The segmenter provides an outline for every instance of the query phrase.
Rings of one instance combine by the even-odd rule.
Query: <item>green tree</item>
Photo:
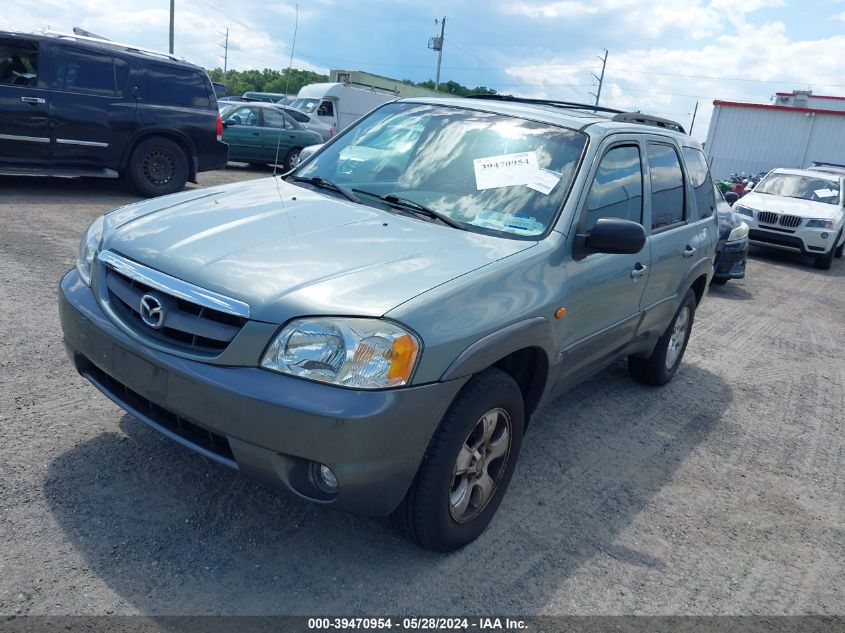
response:
[[[209,77],[214,81],[226,84],[230,94],[235,95],[240,95],[248,91],[284,93],[287,87],[287,94],[297,94],[302,87],[311,83],[328,82],[328,76],[306,70],[292,69],[285,69],[281,71],[266,68],[260,71],[254,69],[241,71],[235,70],[229,70],[223,83],[223,71],[219,68],[215,68],[208,71]]]

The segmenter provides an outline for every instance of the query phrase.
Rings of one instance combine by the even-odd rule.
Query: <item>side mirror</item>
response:
[[[578,260],[582,259],[592,252],[612,254],[635,254],[641,251],[645,244],[646,238],[645,230],[641,224],[628,220],[613,218],[600,218],[592,229],[587,234],[577,234],[575,238],[573,257]]]
[[[733,191],[729,191],[724,193],[725,200],[731,206],[738,201],[739,195]]]

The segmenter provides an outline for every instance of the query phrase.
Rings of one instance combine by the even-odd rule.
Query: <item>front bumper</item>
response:
[[[714,277],[725,279],[739,279],[744,278],[746,269],[747,256],[749,243],[748,238],[744,238],[733,242],[726,242],[719,245],[716,256],[714,266]]]
[[[823,255],[827,253],[833,248],[840,229],[836,228],[831,229],[799,227],[793,230],[779,228],[775,230],[767,225],[760,225],[756,219],[745,217],[742,218],[750,225],[749,239],[752,244],[796,252],[806,255]]]
[[[305,498],[363,514],[382,515],[390,513],[404,497],[443,414],[467,379],[392,390],[373,391],[351,390],[294,378],[253,367],[229,367],[202,363],[142,346],[116,327],[99,306],[92,293],[73,269],[61,281],[59,296],[60,315],[66,349],[77,370],[108,397],[141,420],[185,446],[266,483],[285,488]],[[339,482],[337,494],[325,494],[315,483],[312,475],[314,462],[330,466]]]

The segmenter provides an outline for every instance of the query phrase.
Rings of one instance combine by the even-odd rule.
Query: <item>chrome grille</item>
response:
[[[785,227],[792,228],[797,227],[801,225],[801,219],[799,216],[787,215],[783,215],[780,219],[780,225]]]
[[[757,214],[757,218],[760,223],[767,224],[777,224],[778,220],[779,214],[773,212],[763,211],[758,211]]]
[[[143,272],[152,270],[110,252],[105,258],[102,253],[100,258],[105,264],[105,286],[111,306],[123,323],[141,335],[171,347],[196,354],[217,355],[224,351],[248,320],[245,316],[203,305],[199,301],[207,303],[216,298],[215,292],[203,291],[197,293],[197,303],[186,298],[185,283],[169,292],[161,281],[165,276],[158,272],[159,277],[144,276]],[[152,296],[162,308],[163,317],[158,327],[150,326],[142,317],[141,301],[144,296]],[[124,262],[134,265],[118,270]],[[226,302],[219,300],[213,303],[224,307]]]

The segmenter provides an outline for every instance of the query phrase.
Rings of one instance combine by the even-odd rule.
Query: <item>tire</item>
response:
[[[814,262],[815,267],[822,270],[828,270],[831,268],[832,264],[835,254],[835,248],[831,248],[829,252],[824,255],[819,256],[815,257]]]
[[[711,280],[711,285],[725,285],[729,280],[729,278],[725,277],[713,277]]]
[[[303,148],[294,148],[289,151],[284,160],[283,167],[285,172],[288,172],[294,169],[299,163],[300,155]]]
[[[674,376],[680,364],[688,342],[693,323],[696,306],[696,298],[694,293],[690,288],[685,296],[675,315],[664,333],[658,341],[651,355],[646,358],[629,356],[628,365],[629,373],[636,379],[647,384],[658,386],[668,383]],[[679,331],[679,326],[684,329]]]
[[[188,161],[181,147],[173,141],[162,137],[153,137],[144,140],[136,146],[131,155],[128,171],[129,178],[141,196],[152,197],[173,193],[182,189],[187,181],[188,171]]]
[[[402,535],[426,549],[443,552],[456,550],[475,540],[489,524],[505,493],[515,467],[521,444],[524,427],[524,405],[521,392],[515,381],[503,371],[491,368],[471,379],[454,400],[434,436],[408,493],[393,514],[393,522]]]
[[[843,256],[843,252],[845,249],[845,240],[843,240],[843,241],[835,250],[835,257],[838,258],[842,258]]]

